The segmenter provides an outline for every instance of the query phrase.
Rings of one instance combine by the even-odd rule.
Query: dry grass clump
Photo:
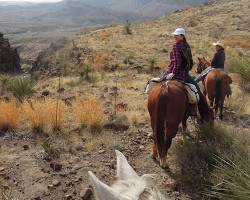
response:
[[[20,119],[20,110],[18,106],[16,101],[13,100],[8,102],[4,101],[0,101],[0,130],[4,130],[5,131],[11,129],[16,129],[18,126]]]
[[[104,113],[103,108],[101,102],[96,99],[96,97],[92,96],[90,96],[85,99],[86,100],[81,101],[79,98],[77,99],[73,106],[74,112],[77,119],[81,124],[83,126],[85,126],[89,128],[91,132],[100,132],[103,124],[104,117]]]
[[[233,109],[235,111],[245,114],[250,114],[250,96],[243,91],[240,87],[236,85],[232,85],[232,95],[231,97],[227,99],[226,104],[227,107]]]
[[[35,132],[42,133],[46,131],[46,128],[51,128],[53,131],[60,130],[62,126],[64,118],[64,104],[63,102],[50,99],[43,101],[35,100],[31,100],[24,103],[23,108],[24,113],[28,120],[29,124],[29,125]]]
[[[35,101],[30,100],[30,101],[25,102],[23,106],[23,109],[25,117],[28,119],[28,123],[30,127],[33,131],[37,133],[41,133],[45,132],[45,128],[48,120],[48,116],[49,114],[47,111],[46,107],[46,103],[43,101]]]
[[[63,102],[59,100],[54,100],[50,99],[49,101],[48,99],[46,103],[47,107],[47,111],[49,114],[49,121],[48,123],[50,127],[51,127],[53,131],[57,131],[62,129],[60,128],[62,128],[65,115],[65,106],[64,102]]]

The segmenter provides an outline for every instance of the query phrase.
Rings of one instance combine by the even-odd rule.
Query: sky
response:
[[[12,2],[35,2],[33,3],[38,2],[57,2],[61,0],[0,0],[0,2],[7,2],[5,1]]]

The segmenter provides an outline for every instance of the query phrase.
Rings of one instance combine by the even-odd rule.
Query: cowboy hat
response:
[[[178,28],[175,30],[176,31],[171,34],[173,35],[185,35],[185,30],[182,28]]]
[[[213,46],[219,46],[223,48],[223,46],[224,46],[222,42],[218,41],[216,42],[215,43],[214,41]]]

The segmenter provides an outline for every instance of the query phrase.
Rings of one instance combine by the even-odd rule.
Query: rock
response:
[[[138,148],[141,150],[145,149],[146,148],[142,145]]]
[[[99,150],[98,153],[100,154],[105,153],[105,150]]]
[[[63,88],[60,88],[56,91],[59,93],[61,93],[65,91],[65,88],[61,87]]]
[[[69,194],[65,195],[65,198],[68,200],[72,199],[73,195],[72,197],[72,194]]]
[[[15,73],[19,72],[21,71],[20,58],[16,48],[15,49],[11,47],[8,39],[5,39],[2,33],[0,33],[0,72]]]
[[[27,145],[23,145],[23,149],[26,150],[30,149],[29,148],[29,146]]]
[[[62,164],[61,164],[57,162],[52,162],[51,161],[50,166],[53,170],[59,172],[57,171],[61,171],[62,167]]]
[[[75,145],[75,150],[78,151],[82,151],[83,149],[83,145],[79,144],[77,145]]]
[[[61,183],[61,182],[57,180],[53,180],[52,183],[52,185],[56,187],[60,185]]]
[[[129,126],[129,122],[127,116],[123,115],[124,116],[120,116],[116,117],[108,122],[104,124],[104,128],[107,129],[109,129],[117,131],[124,131],[128,130],[130,125]]]
[[[91,197],[93,193],[91,189],[90,188],[86,188],[86,189],[80,191],[80,198],[83,200],[87,200]]]
[[[4,167],[0,167],[0,172],[2,172],[6,169]]]
[[[49,90],[45,90],[42,92],[42,96],[49,96],[50,93]]]

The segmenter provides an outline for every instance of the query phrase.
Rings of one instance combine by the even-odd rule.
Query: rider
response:
[[[214,45],[216,49],[216,53],[215,53],[213,58],[211,62],[211,66],[212,68],[216,68],[224,70],[225,56],[224,48],[222,43],[218,41],[215,43],[213,43],[213,47]]]
[[[170,63],[166,71],[163,76],[164,79],[174,79],[181,80],[185,82],[193,84],[197,89],[201,97],[202,94],[198,85],[192,77],[190,76],[189,71],[192,68],[193,64],[191,48],[186,39],[186,34],[184,29],[182,28],[177,28],[174,33],[171,34],[174,35],[175,41],[172,50],[170,54]],[[196,115],[197,111],[196,112],[197,105],[195,104],[196,105],[191,105],[190,115]],[[185,48],[186,50],[185,57],[184,59],[183,53]],[[186,61],[187,59],[189,63],[187,66],[187,61]]]
[[[213,57],[213,58],[209,67],[208,67],[197,76],[195,80],[197,83],[206,77],[206,76],[211,70],[215,69],[219,69],[224,70],[225,56],[224,48],[222,43],[220,41],[216,41],[218,42],[213,43],[213,46],[215,46],[216,52]]]
[[[177,79],[182,80],[188,83],[194,84],[200,93],[200,89],[198,85],[195,81],[189,74],[189,70],[191,70],[192,65],[193,65],[191,49],[187,41],[185,36],[186,36],[185,30],[182,28],[177,28],[174,33],[171,34],[174,35],[175,41],[173,48],[170,54],[170,63],[166,71],[163,76],[163,78],[170,79]],[[183,64],[183,60],[182,51],[183,48],[189,49],[189,56],[191,61],[190,65],[190,69],[187,69]]]

